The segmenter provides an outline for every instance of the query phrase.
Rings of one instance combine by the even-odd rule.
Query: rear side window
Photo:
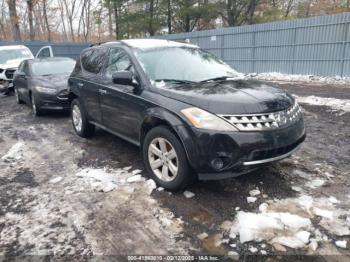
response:
[[[39,58],[46,58],[51,57],[50,50],[49,48],[44,48],[44,50],[43,48],[37,56]]]
[[[89,49],[82,54],[81,59],[81,63],[84,70],[90,73],[96,74],[100,73],[103,67],[104,63],[105,54],[104,50],[100,49]]]

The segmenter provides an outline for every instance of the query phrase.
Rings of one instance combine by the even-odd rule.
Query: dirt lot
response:
[[[0,256],[41,255],[73,256],[84,260],[96,255],[190,255],[207,254],[228,256],[235,259],[250,255],[261,255],[261,259],[284,259],[295,261],[296,257],[287,255],[310,255],[309,260],[349,261],[350,257],[350,113],[326,106],[302,104],[308,135],[302,147],[293,157],[245,176],[230,180],[201,182],[188,189],[194,196],[188,199],[182,192],[174,194],[156,188],[152,180],[148,180],[147,174],[141,172],[144,168],[137,148],[101,130],[89,141],[74,135],[69,116],[62,114],[52,114],[38,118],[33,117],[28,106],[16,104],[14,97],[0,97]],[[282,87],[294,94],[303,97],[313,95],[350,101],[350,89],[342,87],[283,83]]]

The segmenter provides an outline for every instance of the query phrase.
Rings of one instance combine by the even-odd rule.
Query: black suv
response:
[[[82,137],[93,136],[95,126],[102,128],[132,143],[141,147],[144,163],[147,170],[158,185],[170,190],[179,190],[187,185],[197,177],[204,180],[228,178],[247,173],[267,163],[282,159],[292,154],[305,139],[305,128],[300,108],[294,98],[285,92],[269,83],[253,80],[245,77],[211,54],[193,45],[163,40],[127,40],[96,45],[83,51],[69,80],[72,120],[75,131]]]

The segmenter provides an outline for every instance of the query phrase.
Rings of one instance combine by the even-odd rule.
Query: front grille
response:
[[[254,151],[250,154],[249,161],[254,161],[267,159],[277,157],[286,154],[291,151],[295,149],[298,145],[304,141],[305,137],[304,135],[303,137],[302,137],[294,143],[286,146],[272,149],[264,150],[258,150]]]
[[[218,115],[223,118],[235,126],[238,130],[243,131],[260,131],[271,130],[283,127],[291,124],[296,122],[301,116],[301,110],[296,101],[291,107],[286,110],[282,111],[262,114],[257,114],[235,115]]]
[[[13,69],[7,69],[5,72],[5,76],[9,79],[13,79],[14,72],[17,70]]]
[[[68,100],[68,96],[69,94],[68,90],[64,90],[60,92],[57,96],[58,99],[63,100]]]

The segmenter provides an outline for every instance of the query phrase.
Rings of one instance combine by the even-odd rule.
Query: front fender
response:
[[[159,121],[160,123],[164,123],[172,129],[176,134],[180,140],[185,150],[189,163],[192,168],[196,169],[198,161],[197,162],[196,155],[197,149],[194,143],[192,130],[186,122],[179,116],[177,114],[162,108],[151,108],[146,111],[146,114],[143,121],[142,126],[143,127],[151,123]],[[141,131],[140,137],[141,145],[143,140],[143,135]]]

